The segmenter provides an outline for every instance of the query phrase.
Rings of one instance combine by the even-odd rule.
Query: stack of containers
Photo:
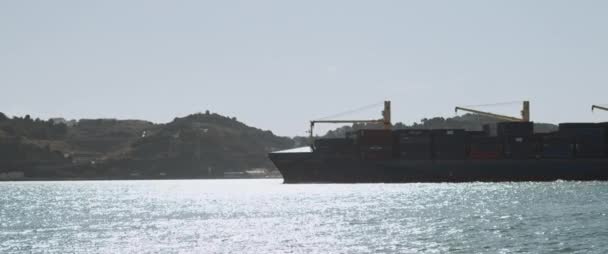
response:
[[[533,133],[533,122],[500,122],[498,123],[497,124],[497,135],[502,136],[531,136]]]
[[[433,153],[433,158],[439,160],[462,160],[466,159],[467,143],[467,132],[463,129],[443,129],[439,130],[431,130]]]
[[[601,122],[603,123],[598,123],[599,126],[604,129],[605,138],[604,143],[604,153],[605,157],[608,157],[608,122]]]
[[[565,136],[559,134],[561,133],[551,133],[541,137],[542,141],[542,158],[563,159],[569,159],[573,157],[574,147],[574,143],[572,138]]]
[[[326,138],[320,139],[315,140],[315,151],[319,153],[323,157],[347,157],[351,156],[355,154],[355,147],[353,139],[345,138]]]
[[[539,144],[539,140],[533,136],[533,122],[501,122],[497,124],[497,136],[503,141],[504,155],[506,158],[517,159],[525,159],[534,158],[537,156]]]
[[[489,133],[484,130],[480,131],[467,131],[467,135],[470,137],[481,137],[490,136],[487,134]]]
[[[357,137],[359,150],[362,160],[384,160],[391,159],[393,154],[392,150],[393,142],[393,136],[391,130],[378,129],[376,130],[359,130]]]
[[[393,132],[395,143],[394,148],[395,156],[402,159],[411,160],[431,160],[431,155],[432,143],[431,134],[430,130],[412,129],[407,130],[397,130]]]
[[[537,158],[539,154],[540,148],[540,139],[536,137],[532,136],[518,136],[516,137],[506,137],[504,145],[504,151],[505,157],[515,159],[526,159]]]
[[[469,158],[478,160],[493,159],[499,159],[503,157],[503,147],[502,143],[498,137],[480,136],[470,136],[470,147]]]
[[[483,131],[486,135],[487,136],[496,136],[497,134],[497,126],[494,124],[484,124],[482,127]]]
[[[606,128],[602,124],[588,123],[561,123],[559,126],[559,133],[564,136],[571,137],[574,141],[575,156],[579,158],[597,158],[604,157],[606,153]]]

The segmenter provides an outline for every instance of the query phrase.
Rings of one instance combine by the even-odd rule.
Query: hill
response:
[[[0,172],[15,171],[24,171],[29,177],[72,178],[96,178],[161,177],[182,178],[221,177],[226,172],[243,172],[250,169],[260,168],[273,169],[274,167],[267,157],[267,152],[293,147],[293,140],[286,137],[279,137],[270,132],[245,125],[236,119],[206,112],[175,119],[168,124],[155,124],[151,122],[136,120],[98,119],[84,119],[76,121],[67,121],[57,118],[46,121],[31,118],[30,116],[9,118],[0,113],[0,150],[5,151],[0,157]]]
[[[157,131],[140,139],[133,144],[130,151],[120,160],[120,164],[131,170],[133,174],[164,175],[175,177],[221,177],[226,172],[241,172],[249,169],[262,168],[271,169],[275,167],[267,158],[268,152],[293,147],[294,143],[290,138],[276,136],[271,132],[248,126],[235,119],[207,112],[203,114],[195,114],[182,118],[177,118],[173,121],[160,127]]]

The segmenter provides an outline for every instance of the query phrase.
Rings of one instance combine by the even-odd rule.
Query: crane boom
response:
[[[520,122],[529,122],[530,120],[530,108],[529,101],[524,101],[523,104],[523,108],[521,112],[522,118],[519,118],[515,117],[496,114],[472,109],[461,107],[455,107],[455,112],[458,112],[459,110],[477,114],[486,116],[490,117],[507,121]]]
[[[320,123],[351,123],[355,124],[356,123],[374,123],[383,124],[384,129],[390,129],[392,125],[391,122],[391,105],[390,101],[384,101],[384,109],[382,112],[382,119],[374,120],[311,120],[310,123],[310,144],[313,145],[314,136],[313,131],[315,124]]]
[[[594,109],[598,109],[606,111],[608,111],[608,107],[604,107],[596,105],[592,105],[592,111],[594,111]]]

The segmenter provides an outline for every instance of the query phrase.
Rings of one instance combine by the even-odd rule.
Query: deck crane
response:
[[[596,109],[605,110],[603,111],[608,111],[608,107],[605,107],[597,105],[592,105],[592,106],[591,110],[594,111]]]
[[[392,124],[391,123],[391,101],[384,101],[384,109],[382,112],[382,119],[374,120],[310,120],[310,130],[309,132],[310,136],[309,138],[311,147],[314,140],[313,131],[315,124],[320,123],[353,123],[351,124],[360,123],[371,123],[382,124],[385,129],[391,129]]]
[[[507,121],[516,122],[529,122],[530,120],[530,105],[529,101],[523,101],[523,107],[521,111],[521,118],[496,114],[477,110],[467,108],[463,107],[455,107],[455,112],[458,112],[459,110],[477,114],[490,117]]]

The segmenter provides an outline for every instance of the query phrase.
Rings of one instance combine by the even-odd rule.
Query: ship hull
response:
[[[314,153],[278,153],[270,154],[270,158],[284,177],[284,183],[399,183],[422,182],[477,182],[528,181],[544,181],[567,180],[590,181],[596,180],[603,181],[608,180],[608,158],[588,159],[538,159],[462,160],[397,160],[367,161],[354,158],[325,158],[318,156]]]

